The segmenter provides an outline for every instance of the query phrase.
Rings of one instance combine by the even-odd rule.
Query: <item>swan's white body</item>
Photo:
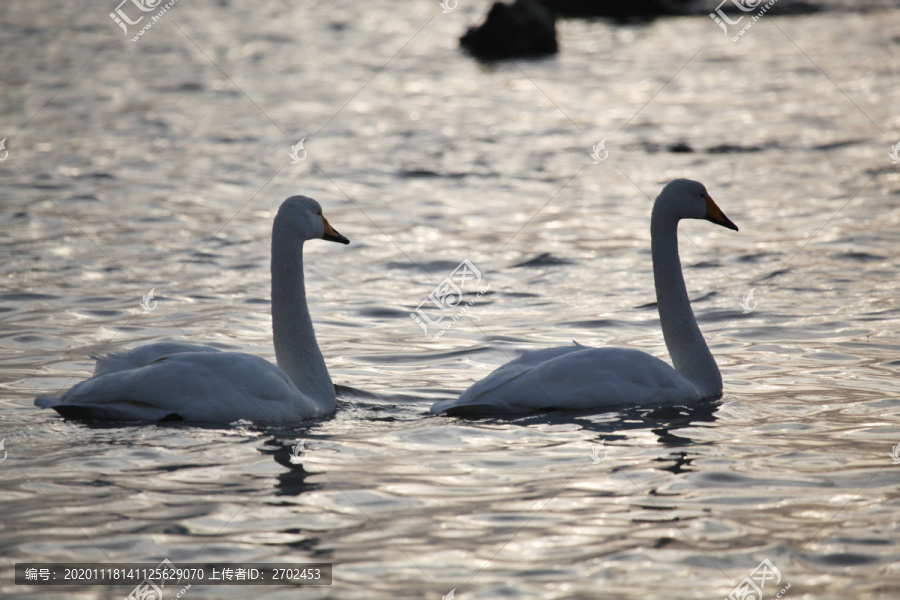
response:
[[[681,218],[703,218],[732,229],[738,229],[718,208],[700,183],[687,180],[675,180],[667,185],[654,203],[651,220],[651,249],[658,308],[664,339],[674,366],[638,350],[623,348],[590,348],[578,345],[525,352],[522,356],[502,366],[464,392],[458,399],[436,402],[431,409],[432,413],[475,414],[511,414],[550,409],[575,410],[601,410],[614,407],[682,404],[722,396],[722,380],[718,368],[693,315],[682,274],[677,245],[677,224]]]
[[[318,238],[350,243],[327,223],[316,201],[296,195],[283,202],[273,225],[272,246],[272,305],[273,337],[278,367],[257,356],[194,345],[167,342],[148,345],[97,359],[93,377],[74,386],[60,397],[41,396],[34,401],[37,406],[53,408],[64,416],[86,417],[103,420],[179,420],[210,423],[226,423],[241,419],[274,424],[300,421],[331,414],[336,406],[334,387],[317,344],[306,301],[301,250],[305,240]]]

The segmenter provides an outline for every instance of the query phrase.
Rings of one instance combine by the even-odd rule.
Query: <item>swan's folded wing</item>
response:
[[[320,416],[315,405],[296,401],[302,395],[293,383],[280,369],[262,358],[247,354],[223,352],[185,352],[162,357],[150,364],[136,369],[117,371],[91,378],[76,385],[59,398],[43,396],[34,401],[37,406],[54,409],[64,416],[87,417],[103,420],[142,420],[155,421],[177,417],[190,422],[226,423],[241,419],[263,422],[283,422],[307,419]]]
[[[535,366],[548,361],[571,353],[591,348],[589,348],[574,341],[572,346],[566,346],[526,351],[522,352],[518,358],[504,366],[501,369],[516,363],[521,366]]]
[[[483,379],[471,386],[458,399],[438,401],[434,403],[430,410],[435,414],[451,411],[457,414],[468,413],[488,413],[521,412],[516,407],[501,401],[503,388],[511,388],[516,380],[530,377],[529,373],[534,367],[554,358],[584,349],[584,346],[575,345],[522,352],[519,357],[499,367]]]
[[[622,348],[602,348],[598,349],[575,346],[535,351],[501,367],[463,393],[457,400],[436,402],[431,410],[435,413],[447,412],[453,414],[525,413],[541,410],[600,410],[620,406],[653,404],[658,405],[685,400],[698,395],[695,387],[666,363],[641,351]]]
[[[217,349],[205,346],[172,342],[161,342],[138,347],[127,352],[115,353],[104,356],[92,356],[96,361],[93,375],[96,376],[114,372],[135,369],[149,365],[163,357],[178,353],[199,352],[221,352]]]

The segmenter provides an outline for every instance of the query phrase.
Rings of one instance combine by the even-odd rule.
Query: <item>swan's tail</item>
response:
[[[102,421],[115,420],[129,421],[136,420],[146,420],[162,422],[175,421],[184,421],[183,417],[176,412],[168,413],[145,404],[128,401],[100,404],[67,402],[64,398],[52,396],[38,396],[33,403],[40,408],[51,408],[66,419],[85,421],[98,420]]]
[[[66,404],[62,397],[48,396],[37,396],[34,402],[35,406],[43,408],[51,408],[55,410],[62,416],[67,419],[82,420],[92,420],[98,417],[93,406],[87,405],[78,405]]]
[[[180,421],[185,420],[177,412],[167,413],[164,409],[131,400],[108,401],[99,403],[87,401],[79,402],[69,398],[57,396],[38,396],[34,401],[34,405],[43,408],[51,408],[60,414],[63,418],[78,421]]]
[[[34,405],[43,408],[51,408],[55,405],[61,403],[62,401],[61,397],[49,396],[45,395],[43,396],[39,396],[34,400]]]

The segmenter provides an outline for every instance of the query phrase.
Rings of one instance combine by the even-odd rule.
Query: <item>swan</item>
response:
[[[38,396],[35,406],[54,409],[64,417],[87,418],[102,420],[182,421],[208,423],[228,423],[242,419],[268,424],[279,424],[311,419],[332,413],[336,406],[334,387],[315,337],[305,295],[302,255],[304,241],[318,238],[346,244],[350,241],[334,229],[325,218],[318,202],[305,196],[292,196],[282,203],[273,223],[271,253],[271,302],[273,337],[277,366],[258,356],[189,344],[165,342],[139,347],[128,352],[98,357],[92,377],[75,385],[60,397]]]
[[[734,231],[739,229],[717,206],[701,183],[684,179],[677,179],[667,184],[654,202],[651,218],[651,251],[658,310],[665,342],[674,366],[639,350],[613,347],[592,348],[577,344],[525,352],[518,358],[500,367],[468,389],[458,399],[438,401],[431,408],[431,413],[464,414],[512,414],[543,410],[602,410],[610,407],[679,404],[720,397],[723,389],[719,370],[698,326],[690,305],[678,255],[677,224],[683,218],[705,219]]]

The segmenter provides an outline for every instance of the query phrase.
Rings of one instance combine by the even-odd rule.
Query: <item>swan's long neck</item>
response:
[[[678,219],[666,211],[666,207],[657,202],[654,207],[651,219],[651,249],[658,310],[665,341],[675,370],[695,384],[703,397],[719,396],[722,392],[722,380],[716,363],[699,328],[691,308],[683,276],[678,252],[677,229]]]
[[[271,280],[272,284],[271,294],[274,347],[278,366],[288,375],[300,391],[321,405],[324,411],[333,410],[335,405],[334,387],[316,340],[311,318],[309,314],[305,292],[302,253],[304,241],[297,238],[282,224],[276,219],[272,239]]]

